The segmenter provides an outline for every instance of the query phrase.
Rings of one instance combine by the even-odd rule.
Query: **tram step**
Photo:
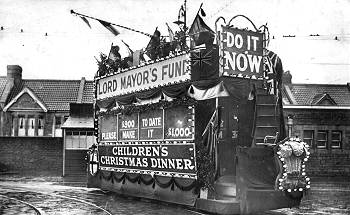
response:
[[[268,93],[266,89],[262,88],[257,88],[256,90],[256,94],[259,95],[268,95]]]
[[[275,104],[258,104],[257,107],[257,115],[273,115],[277,114],[275,108]]]
[[[255,137],[264,137],[268,135],[272,136],[275,135],[278,130],[276,126],[256,126],[255,133]]]
[[[255,143],[264,143],[264,137],[258,137],[256,138],[255,139]],[[274,139],[267,139],[266,143],[272,144],[276,142],[275,141]]]
[[[214,184],[215,193],[214,194],[215,199],[224,200],[231,200],[235,199],[236,195],[236,189],[235,176],[233,175],[227,175],[225,176],[221,176]]]
[[[196,209],[197,209],[209,212],[215,214],[239,214],[240,212],[240,202],[236,200],[238,199],[230,200],[220,200],[208,199],[204,199],[198,198],[195,205]]]
[[[277,125],[277,117],[276,117],[272,115],[259,115],[257,116],[256,125],[259,126],[273,126],[277,127],[278,123]]]
[[[257,104],[274,104],[276,103],[276,99],[275,96],[271,95],[258,95],[257,98]]]

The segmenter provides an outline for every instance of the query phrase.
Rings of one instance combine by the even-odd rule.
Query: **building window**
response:
[[[93,135],[93,132],[79,131],[74,131],[72,132],[67,130],[65,139],[66,143],[66,149],[88,149],[94,142],[95,144],[95,139]]]
[[[38,136],[43,136],[44,132],[44,118],[43,116],[39,116],[38,121]]]
[[[55,116],[55,137],[62,137],[62,128],[61,130],[62,122],[62,117],[60,116]]]
[[[332,137],[331,144],[331,148],[341,148],[342,132],[340,131],[332,131],[331,139]]]
[[[25,116],[21,115],[19,115],[18,118],[18,136],[25,136],[26,119]]]
[[[314,131],[312,130],[304,130],[303,133],[303,141],[309,145],[311,147],[313,146],[314,142]]]
[[[12,117],[12,123],[11,136],[15,136],[15,125],[16,127],[15,122],[16,118],[13,116]]]
[[[35,117],[33,116],[29,116],[28,119],[28,136],[35,136],[35,123],[36,125],[35,121]]]
[[[317,148],[327,148],[327,131],[318,131],[317,136]]]

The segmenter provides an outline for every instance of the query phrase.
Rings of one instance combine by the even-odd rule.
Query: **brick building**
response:
[[[93,81],[86,81],[84,77],[80,80],[46,80],[22,79],[22,68],[17,65],[9,65],[7,68],[7,76],[0,78],[0,150],[3,154],[0,158],[0,171],[11,171],[28,174],[38,174],[61,175],[64,169],[64,157],[66,150],[62,149],[65,145],[64,136],[71,141],[67,148],[85,151],[93,138],[92,129],[87,129],[83,126],[79,132],[76,131],[64,133],[61,127],[70,116],[70,104],[82,105],[87,104],[92,106],[93,96]],[[93,124],[92,113],[89,119]],[[86,163],[83,159],[80,163]],[[68,155],[66,158],[72,160]]]
[[[283,92],[284,112],[289,129],[292,135],[300,137],[311,146],[311,154],[309,166],[309,173],[316,176],[327,175],[338,176],[350,175],[350,84],[337,85],[325,84],[294,84],[287,81],[284,86]]]
[[[22,68],[17,65],[9,65],[7,68],[7,77],[0,77],[0,136],[34,136],[57,137],[62,137],[62,133],[61,126],[69,115],[69,103],[92,103],[93,99],[93,81],[86,81],[84,77],[80,80],[46,80],[22,79]]]

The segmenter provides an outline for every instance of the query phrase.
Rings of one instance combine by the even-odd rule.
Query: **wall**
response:
[[[285,117],[289,115],[293,116],[293,127],[292,134],[301,138],[303,138],[303,130],[312,130],[315,132],[314,143],[311,147],[311,153],[310,158],[307,164],[307,173],[311,176],[350,176],[350,110],[328,110],[284,109],[284,115]],[[317,139],[316,134],[318,130],[325,130],[330,134],[331,131],[342,131],[342,139],[341,148],[337,149],[329,147],[331,139],[330,135],[328,135],[328,147],[324,149],[318,148],[316,147],[315,140]]]
[[[25,175],[30,175],[37,176],[41,175],[52,176],[62,176],[63,154],[63,138],[39,137],[0,137],[0,172],[6,168],[7,171],[14,172]]]
[[[312,150],[309,161],[307,163],[307,174],[310,176],[345,176],[350,177],[350,150],[344,150],[334,151],[330,152],[326,150]]]

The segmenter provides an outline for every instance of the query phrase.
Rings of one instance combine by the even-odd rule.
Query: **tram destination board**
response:
[[[194,143],[162,144],[142,144],[138,143],[136,144],[103,144],[98,146],[100,169],[108,171],[127,172],[133,173],[154,174],[169,176],[189,178],[196,178],[195,151],[195,147]]]

